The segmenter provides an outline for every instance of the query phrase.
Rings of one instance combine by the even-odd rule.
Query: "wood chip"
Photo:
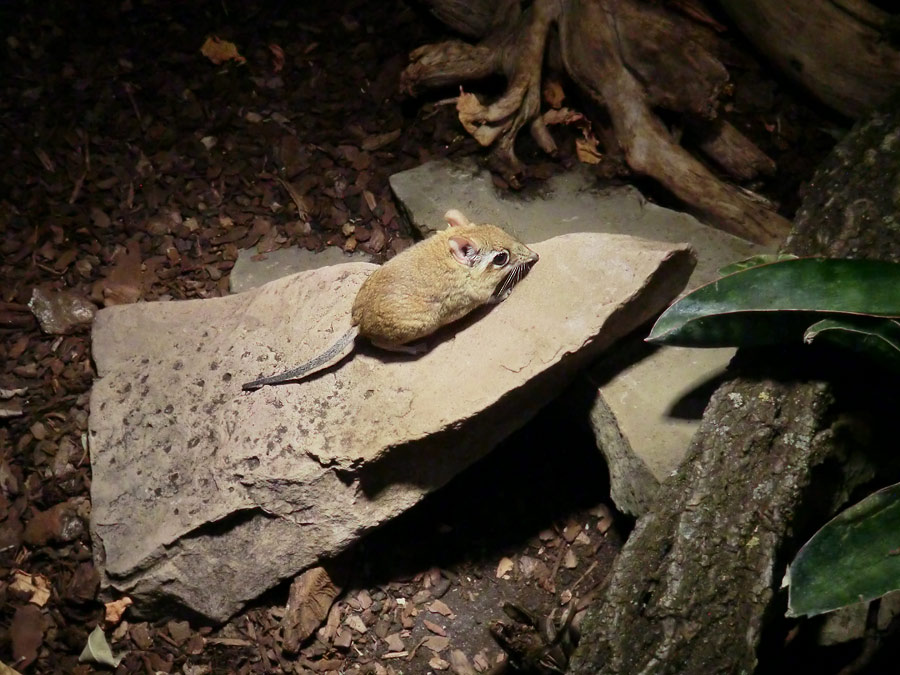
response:
[[[424,618],[423,623],[426,628],[433,633],[440,636],[446,637],[447,634],[444,628],[437,624]]]
[[[401,651],[397,652],[389,652],[382,655],[381,658],[386,659],[393,659],[404,658],[409,656],[409,652],[405,651]]]
[[[344,622],[346,626],[359,633],[364,634],[369,630],[360,616],[356,614],[351,614]]]
[[[571,544],[582,530],[581,524],[575,521],[570,521],[565,527],[562,534],[563,537],[566,542]]]
[[[385,639],[385,644],[390,652],[398,652],[405,651],[405,645],[401,637],[399,631],[386,636]]]
[[[454,619],[455,615],[446,603],[440,600],[435,600],[427,606],[427,609],[432,612],[447,617]]]
[[[476,675],[476,671],[472,667],[465,653],[460,650],[452,650],[449,655],[449,659],[454,673],[457,675]]]
[[[442,671],[446,670],[450,668],[450,663],[436,656],[429,660],[428,665],[433,669],[438,671]]]
[[[499,561],[496,573],[496,578],[501,578],[508,579],[510,574],[516,565],[511,558],[505,557]]]
[[[13,616],[9,631],[9,637],[12,644],[12,654],[14,662],[18,668],[24,669],[36,659],[44,638],[44,618],[40,609],[32,604],[27,604],[17,608]]]
[[[434,652],[438,653],[444,650],[449,646],[450,640],[448,637],[433,635],[434,636],[429,636],[423,639],[422,645]]]

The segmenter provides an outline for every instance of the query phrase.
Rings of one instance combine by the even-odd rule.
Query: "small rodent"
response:
[[[538,255],[512,236],[496,226],[471,224],[463,214],[454,209],[444,214],[449,227],[410,247],[374,271],[360,287],[352,307],[352,327],[332,347],[303,365],[285,372],[244,384],[242,390],[252,390],[268,385],[299,380],[341,360],[352,352],[357,336],[361,335],[379,348],[416,354],[425,350],[424,345],[409,345],[485,304],[503,302],[515,285],[538,259]]]

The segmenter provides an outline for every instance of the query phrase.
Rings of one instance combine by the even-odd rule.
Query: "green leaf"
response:
[[[83,650],[79,657],[79,662],[91,662],[110,666],[115,669],[123,658],[114,656],[101,628],[98,625],[90,634]]]
[[[872,494],[844,511],[819,530],[800,550],[788,571],[789,589],[788,616],[815,615],[834,610],[844,606],[877,598],[900,587],[900,484],[895,484]]]
[[[790,260],[797,259],[797,256],[792,254],[760,254],[738,262],[729,264],[719,269],[718,272],[720,276],[726,276],[747,269],[784,260]]]
[[[759,265],[725,276],[698,289],[678,300],[660,316],[647,339],[652,342],[688,346],[708,347],[774,344],[801,340],[806,328],[820,319],[854,316],[871,316],[883,318],[900,318],[900,264],[877,261],[811,258],[801,258]]]
[[[818,338],[827,342],[862,353],[878,362],[895,370],[900,370],[900,323],[890,319],[871,319],[863,317],[851,317],[853,318],[827,319],[818,322],[809,327],[804,334],[804,341],[808,343]]]

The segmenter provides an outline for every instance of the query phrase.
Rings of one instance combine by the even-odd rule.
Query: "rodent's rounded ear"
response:
[[[469,266],[474,266],[477,261],[478,251],[477,247],[468,239],[462,236],[453,236],[448,241],[450,251],[455,260],[461,264]]]
[[[447,223],[452,227],[457,227],[469,225],[470,223],[466,216],[456,209],[451,209],[445,213],[444,217]]]

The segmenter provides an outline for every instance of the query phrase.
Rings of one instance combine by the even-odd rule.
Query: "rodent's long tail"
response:
[[[267,385],[279,384],[284,382],[300,380],[340,361],[353,351],[353,343],[359,332],[359,328],[355,326],[344,334],[326,351],[307,362],[291,370],[268,377],[249,382],[242,385],[242,390],[247,391],[254,390]]]

